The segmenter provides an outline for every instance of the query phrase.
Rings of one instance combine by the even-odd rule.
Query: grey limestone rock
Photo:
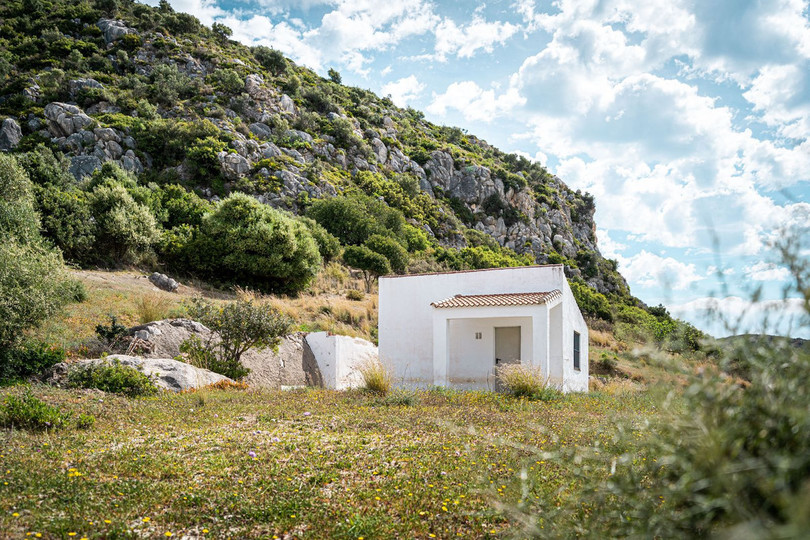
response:
[[[257,122],[249,125],[250,131],[255,135],[260,138],[267,139],[272,136],[272,129],[264,123]]]
[[[176,291],[179,286],[177,281],[161,273],[153,272],[148,278],[151,283],[160,289],[170,292]]]
[[[71,95],[75,96],[83,90],[88,89],[96,89],[103,90],[104,86],[96,80],[91,78],[80,78],[69,81],[69,87]]]
[[[105,40],[108,44],[119,39],[125,35],[132,33],[138,33],[132,28],[127,27],[123,21],[111,19],[103,18],[98,21],[97,25],[104,35]]]
[[[250,168],[250,164],[246,158],[236,153],[230,153],[222,151],[217,154],[219,159],[224,176],[229,180],[235,180],[246,175]]]
[[[52,102],[45,107],[44,113],[49,123],[49,127],[52,134],[57,137],[66,137],[83,129],[91,124],[92,120],[77,106],[58,102]]]
[[[296,112],[295,105],[292,99],[287,94],[283,94],[280,99],[279,103],[279,107],[281,111],[286,113],[293,114]]]
[[[86,156],[82,155],[78,156],[72,156],[69,171],[76,179],[80,179],[90,175],[96,170],[100,168],[102,164],[101,160],[97,156],[93,155]]]
[[[17,121],[12,118],[6,118],[3,122],[0,128],[0,150],[7,151],[16,148],[19,144],[22,137],[22,131]]]

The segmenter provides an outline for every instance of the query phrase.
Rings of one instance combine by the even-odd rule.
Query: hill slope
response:
[[[539,164],[504,153],[460,129],[431,125],[419,111],[398,108],[389,100],[362,89],[342,86],[336,73],[329,81],[264,47],[248,48],[228,39],[226,27],[205,28],[191,15],[173,12],[166,2],[159,9],[131,2],[75,2],[60,1],[6,2],[0,9],[3,24],[0,51],[0,117],[5,117],[0,135],[0,148],[27,152],[42,144],[68,159],[60,164],[76,179],[86,178],[110,161],[137,175],[140,186],[179,184],[214,202],[232,192],[244,192],[271,206],[302,214],[314,200],[357,193],[375,197],[401,213],[410,225],[426,233],[428,246],[408,245],[412,270],[497,266],[540,263],[565,263],[568,276],[618,300],[635,303],[614,262],[601,257],[596,243],[593,198],[569,188]],[[173,224],[157,219],[166,231]]]

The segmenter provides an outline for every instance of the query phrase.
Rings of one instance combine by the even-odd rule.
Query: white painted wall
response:
[[[522,339],[542,333],[546,338],[536,342],[548,352],[532,351],[532,358],[549,358],[548,363],[540,366],[544,373],[562,373],[565,391],[587,391],[587,329],[565,278],[562,265],[542,266],[483,270],[479,271],[381,277],[379,281],[379,327],[380,359],[393,369],[396,382],[401,385],[429,386],[444,383],[433,365],[434,349],[434,325],[448,324],[443,320],[435,320],[435,312],[451,311],[460,313],[460,308],[448,309],[435,309],[429,304],[457,295],[542,292],[558,289],[563,292],[561,311],[564,322],[557,325],[548,321],[549,314],[544,309],[537,313],[538,306],[515,306],[525,308],[525,312],[509,312],[509,316],[534,316],[531,332],[522,331]],[[578,328],[582,336],[581,370],[577,374],[573,369],[573,328]],[[485,308],[462,308],[471,310],[479,318],[503,316],[504,312],[487,312]],[[557,353],[557,363],[552,370],[552,344],[561,342],[563,353]],[[448,339],[447,343],[435,344],[438,348],[447,347],[452,342]],[[553,328],[556,338],[549,335]],[[558,333],[562,326],[562,336]]]
[[[563,295],[562,307],[563,311],[563,334],[562,338],[563,350],[563,373],[562,390],[568,392],[587,392],[589,375],[588,340],[588,329],[584,319],[577,305],[572,292],[566,280],[562,289]],[[580,371],[574,370],[573,361],[573,335],[574,331],[580,332]]]
[[[361,387],[363,383],[362,378],[358,370],[365,363],[376,360],[378,356],[377,348],[371,343],[362,339],[339,335],[333,335],[326,332],[308,333],[305,338],[313,354],[321,372],[325,388],[340,390]]]
[[[450,345],[449,350],[448,382],[452,387],[469,390],[494,390],[495,327],[517,326],[521,328],[521,359],[528,359],[532,357],[532,321],[530,317],[487,318],[450,319],[448,340]],[[481,332],[481,340],[475,338],[476,332]]]

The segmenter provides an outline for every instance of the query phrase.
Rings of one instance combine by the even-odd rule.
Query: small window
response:
[[[482,332],[475,332],[475,339],[477,340],[481,340],[482,338]]]
[[[574,332],[573,339],[573,361],[574,369],[578,371],[580,370],[580,335],[578,332]]]

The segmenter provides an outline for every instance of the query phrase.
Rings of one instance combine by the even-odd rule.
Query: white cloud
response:
[[[705,277],[698,273],[694,264],[681,262],[671,257],[663,257],[643,250],[638,254],[628,258],[622,257],[615,254],[619,264],[619,270],[626,279],[633,285],[644,287],[660,287],[666,290],[678,291],[687,289]]]
[[[607,258],[612,259],[616,259],[622,256],[620,252],[627,249],[627,245],[618,242],[611,239],[607,230],[603,229],[597,229],[596,236],[598,240],[597,245],[602,255]]]
[[[463,58],[472,57],[479,49],[488,52],[492,52],[496,44],[502,44],[520,30],[518,26],[507,22],[487,21],[476,15],[470,24],[463,26],[458,25],[451,19],[445,18],[435,30],[436,39],[434,60],[446,61],[448,57],[453,55]]]
[[[453,82],[442,95],[434,93],[432,103],[425,109],[430,113],[441,117],[447,114],[447,109],[455,109],[462,113],[465,119],[469,121],[481,121],[490,122],[505,114],[524,102],[524,100],[515,89],[510,89],[498,96],[493,89],[485,90],[481,88],[473,81]]]
[[[381,93],[386,96],[390,95],[395,104],[401,107],[407,106],[409,102],[417,98],[425,89],[425,85],[418,80],[415,75],[411,75],[400,79],[396,81],[385,84],[381,89]]]
[[[743,271],[746,277],[751,280],[758,281],[784,281],[790,279],[790,273],[788,269],[769,262],[760,261],[744,268]]]

